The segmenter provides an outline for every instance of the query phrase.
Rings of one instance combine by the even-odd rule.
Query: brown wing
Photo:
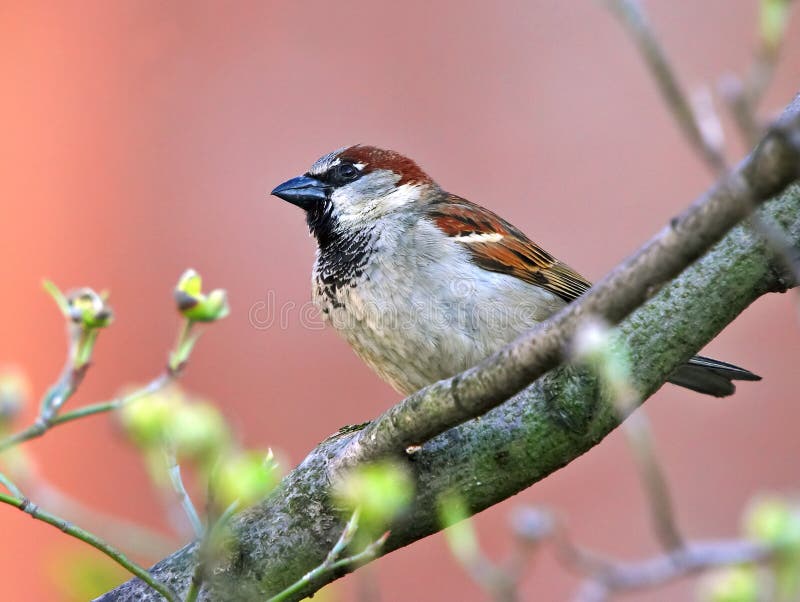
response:
[[[580,296],[592,286],[586,279],[533,242],[522,232],[489,210],[454,195],[448,195],[445,200],[430,206],[428,215],[442,231],[460,241],[470,252],[475,263],[490,271],[507,274],[543,288],[570,302]]]

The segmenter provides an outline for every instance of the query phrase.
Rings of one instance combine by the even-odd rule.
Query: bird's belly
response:
[[[460,290],[448,285],[446,291],[421,285],[405,287],[400,283],[389,286],[374,275],[370,278],[332,292],[315,285],[314,300],[327,320],[349,343],[360,357],[385,380],[401,393],[409,394],[431,383],[454,375],[476,364],[563,305],[562,301],[540,296],[539,289],[506,276],[498,275],[500,282],[508,287],[481,287],[476,290],[463,283]]]
[[[446,308],[439,308],[438,317],[434,317],[420,305],[415,312],[376,304],[351,293],[336,306],[329,306],[328,321],[348,342],[359,356],[380,376],[400,392],[408,394],[436,381],[453,375],[475,364],[502,344],[466,331],[454,316],[448,314]]]

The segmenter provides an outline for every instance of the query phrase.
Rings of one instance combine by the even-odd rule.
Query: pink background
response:
[[[399,399],[329,331],[304,328],[296,309],[284,327],[253,328],[249,309],[272,292],[277,305],[307,302],[313,249],[300,210],[266,195],[273,186],[305,170],[320,154],[358,141],[394,148],[414,158],[447,189],[495,209],[590,278],[599,278],[708,186],[712,179],[678,134],[631,42],[598,2],[519,1],[496,4],[479,2],[16,2],[0,6],[0,61],[4,90],[0,97],[0,343],[0,359],[25,366],[39,395],[58,372],[64,355],[60,317],[39,287],[45,275],[65,287],[83,284],[110,289],[118,320],[99,342],[93,368],[73,405],[108,398],[124,383],[146,381],[160,369],[175,332],[170,288],[184,267],[196,267],[210,285],[228,288],[234,313],[204,336],[185,377],[186,387],[216,400],[248,446],[278,448],[295,464],[317,442],[344,424],[368,420]],[[760,490],[794,491],[798,483],[796,368],[800,339],[794,295],[761,299],[706,350],[764,375],[764,383],[743,385],[735,397],[719,401],[667,386],[647,404],[683,529],[689,537],[733,535],[748,499]],[[618,432],[580,460],[477,519],[487,550],[500,558],[510,547],[508,511],[522,503],[551,505],[563,513],[579,543],[628,559],[658,552],[631,459]],[[106,416],[61,427],[29,446],[49,480],[91,505],[165,530],[164,514],[137,454],[121,439]],[[725,71],[744,72],[754,44],[756,2],[716,0],[699,3],[650,1],[646,4],[687,86],[713,82]],[[44,573],[64,554],[84,547],[7,507],[0,510],[0,593],[5,600],[58,600]],[[484,599],[434,536],[375,564],[385,600]],[[563,600],[578,582],[545,552],[528,572],[522,590],[526,599]],[[800,71],[800,33],[796,22],[765,107],[779,108],[793,96]],[[688,593],[684,583],[636,599],[663,600]],[[353,578],[340,584],[340,600],[351,597]]]

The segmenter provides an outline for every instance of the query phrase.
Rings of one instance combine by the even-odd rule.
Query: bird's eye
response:
[[[360,171],[353,165],[349,163],[343,163],[335,167],[334,178],[338,183],[342,184],[354,181],[360,176]]]

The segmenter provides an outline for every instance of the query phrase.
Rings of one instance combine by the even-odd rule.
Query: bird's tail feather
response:
[[[759,381],[761,377],[747,370],[728,363],[700,356],[695,356],[682,366],[677,369],[668,379],[670,383],[690,389],[700,393],[721,397],[729,396],[735,392],[735,386],[732,381],[738,380],[751,381]]]

